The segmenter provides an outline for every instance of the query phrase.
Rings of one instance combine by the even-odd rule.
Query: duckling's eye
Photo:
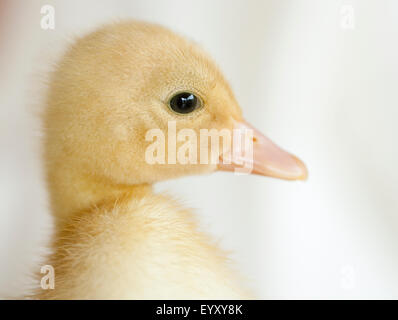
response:
[[[181,114],[185,114],[193,112],[195,110],[200,107],[200,100],[193,94],[189,92],[180,92],[172,97],[169,102],[169,104],[172,110],[176,112]]]

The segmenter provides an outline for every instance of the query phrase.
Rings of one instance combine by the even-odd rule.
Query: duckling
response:
[[[193,213],[168,195],[154,193],[151,186],[156,182],[184,176],[209,173],[219,170],[231,171],[242,166],[237,160],[225,161],[227,151],[221,154],[219,163],[151,163],[144,157],[151,142],[146,135],[152,128],[167,132],[168,124],[174,122],[177,130],[187,128],[198,134],[203,129],[229,130],[244,128],[253,130],[253,157],[245,160],[252,165],[252,173],[286,179],[306,179],[306,167],[299,159],[282,150],[243,120],[241,110],[228,84],[217,67],[199,45],[184,38],[161,26],[138,21],[124,21],[105,26],[90,34],[79,39],[70,46],[51,76],[43,115],[45,164],[50,198],[50,206],[54,221],[54,234],[51,247],[53,251],[44,262],[55,270],[55,288],[47,290],[39,289],[30,297],[37,299],[244,299],[253,297],[243,284],[241,277],[232,270],[224,253],[216,247],[209,236],[199,231]],[[166,140],[166,149],[170,148],[170,141]],[[203,150],[203,146],[198,145],[198,152]],[[177,141],[177,147],[185,142]]]

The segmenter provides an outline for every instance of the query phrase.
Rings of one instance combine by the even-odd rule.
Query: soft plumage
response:
[[[124,22],[107,26],[78,40],[69,49],[52,74],[44,116],[45,141],[45,159],[52,212],[55,219],[55,233],[52,246],[54,252],[44,261],[55,268],[55,290],[37,290],[35,298],[85,299],[194,298],[247,298],[251,296],[240,286],[237,276],[229,269],[226,257],[212,243],[207,236],[198,231],[192,213],[168,196],[153,194],[151,186],[154,182],[194,174],[209,173],[218,169],[216,164],[148,164],[143,157],[149,142],[145,140],[146,131],[153,128],[167,129],[168,121],[176,121],[177,129],[190,128],[199,134],[200,128],[231,129],[238,123],[244,123],[241,111],[228,84],[216,66],[198,45],[180,37],[160,26],[138,22]],[[306,174],[305,168],[299,160],[278,149],[264,137],[259,135],[258,149],[271,150],[273,154],[263,153],[262,159],[268,155],[274,162],[266,168],[260,163],[258,173],[290,179],[303,178]],[[196,93],[203,101],[203,108],[191,114],[178,115],[166,107],[171,95],[182,90]],[[274,163],[282,163],[276,170]]]

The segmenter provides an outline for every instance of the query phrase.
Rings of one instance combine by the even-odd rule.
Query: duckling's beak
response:
[[[259,131],[245,121],[235,121],[234,126],[234,133],[238,132],[240,137],[245,137],[243,143],[241,138],[238,139],[234,138],[232,144],[232,151],[221,156],[218,169],[222,171],[231,171],[243,173],[249,173],[289,180],[305,180],[308,175],[305,164],[295,156],[285,151],[276,145]],[[253,143],[247,143],[250,139]]]

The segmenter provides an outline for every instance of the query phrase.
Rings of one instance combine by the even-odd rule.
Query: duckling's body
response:
[[[54,254],[48,262],[55,268],[56,285],[54,290],[41,290],[37,297],[48,299],[221,299],[242,299],[250,297],[238,285],[236,278],[228,268],[225,257],[209,240],[207,236],[199,232],[192,213],[167,196],[154,194],[149,190],[135,190],[121,198],[110,201],[88,211],[76,214],[57,231],[54,246]]]
[[[150,141],[145,138],[149,129],[167,130],[168,122],[176,123],[176,130],[187,128],[199,135],[201,129],[232,129],[238,124],[244,124],[240,109],[226,81],[208,56],[196,45],[159,26],[137,22],[124,22],[105,27],[77,41],[68,51],[51,77],[44,118],[45,140],[45,160],[52,211],[55,221],[55,231],[52,245],[53,253],[44,261],[55,268],[55,289],[39,290],[32,297],[48,299],[238,299],[250,297],[228,265],[227,259],[206,235],[199,232],[192,212],[182,207],[169,196],[153,194],[151,185],[155,182],[187,175],[213,172],[219,167],[213,163],[148,163],[145,154]],[[262,135],[253,138],[255,146],[254,172],[289,179],[299,179],[305,176],[305,168],[298,159],[279,149]],[[170,108],[170,97],[177,97],[181,91],[187,91],[195,105],[190,111]],[[177,141],[177,148],[186,141]]]

